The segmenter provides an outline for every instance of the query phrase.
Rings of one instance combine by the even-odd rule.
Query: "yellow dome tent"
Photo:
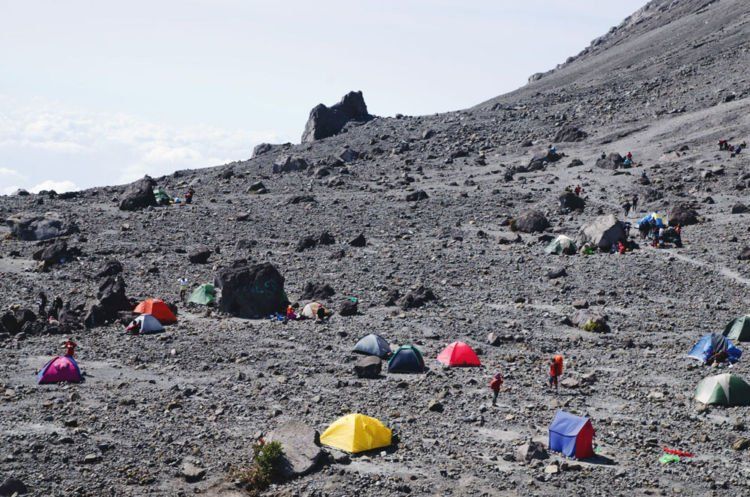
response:
[[[321,444],[347,452],[357,453],[389,446],[391,442],[391,430],[385,426],[378,419],[360,414],[350,414],[338,419],[329,426],[320,437]]]

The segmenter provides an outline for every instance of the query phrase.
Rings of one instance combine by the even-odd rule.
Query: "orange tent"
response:
[[[144,314],[149,314],[156,318],[162,325],[172,324],[177,322],[177,318],[175,315],[165,302],[159,299],[148,299],[138,304],[134,311],[135,313]]]

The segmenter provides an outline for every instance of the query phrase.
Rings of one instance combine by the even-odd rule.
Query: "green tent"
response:
[[[729,339],[738,342],[750,342],[750,315],[744,315],[733,320],[726,326],[722,334]]]
[[[214,286],[210,284],[203,284],[196,288],[192,293],[188,301],[190,303],[201,305],[207,305],[215,303],[216,299],[216,292]]]
[[[731,406],[745,406],[750,405],[750,386],[740,377],[733,374],[726,373],[710,377],[704,379],[698,384],[695,395],[695,400],[707,404]]]
[[[153,191],[156,202],[159,205],[165,205],[170,203],[171,199],[169,195],[166,192],[163,187],[156,187]]]
[[[576,253],[577,249],[575,242],[570,238],[564,235],[560,235],[549,243],[549,245],[545,249],[546,254],[553,254],[560,255],[564,254],[569,255],[573,255]]]

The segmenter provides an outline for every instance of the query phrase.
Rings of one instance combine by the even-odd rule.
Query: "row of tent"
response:
[[[388,364],[388,372],[398,374],[415,374],[424,372],[426,368],[423,356],[419,349],[412,345],[402,345],[394,353],[389,343],[382,337],[376,334],[369,334],[359,340],[352,351],[359,354],[375,356],[384,359],[390,357]],[[481,362],[477,354],[468,344],[459,341],[449,344],[437,357],[437,361],[448,367],[481,367]]]
[[[350,453],[361,453],[390,446],[392,442],[392,431],[378,419],[358,413],[354,413],[343,416],[332,423],[320,436],[320,444]],[[568,457],[583,459],[594,457],[593,440],[595,431],[589,418],[576,416],[564,411],[558,411],[549,427],[549,435],[548,446],[551,451],[559,452]]]

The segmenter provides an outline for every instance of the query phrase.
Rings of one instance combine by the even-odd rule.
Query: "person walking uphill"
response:
[[[64,342],[63,346],[66,350],[65,355],[70,357],[74,357],[75,355],[75,350],[77,346],[77,344],[71,339],[73,338],[67,338],[69,339]]]
[[[550,360],[549,365],[549,389],[554,385],[556,393],[559,391],[558,382],[559,384],[559,378],[562,374],[563,370],[563,357],[560,355],[556,355]]]
[[[503,378],[502,374],[498,371],[493,377],[489,384],[489,388],[493,391],[493,396],[492,405],[496,407],[496,404],[500,389],[503,384]]]

